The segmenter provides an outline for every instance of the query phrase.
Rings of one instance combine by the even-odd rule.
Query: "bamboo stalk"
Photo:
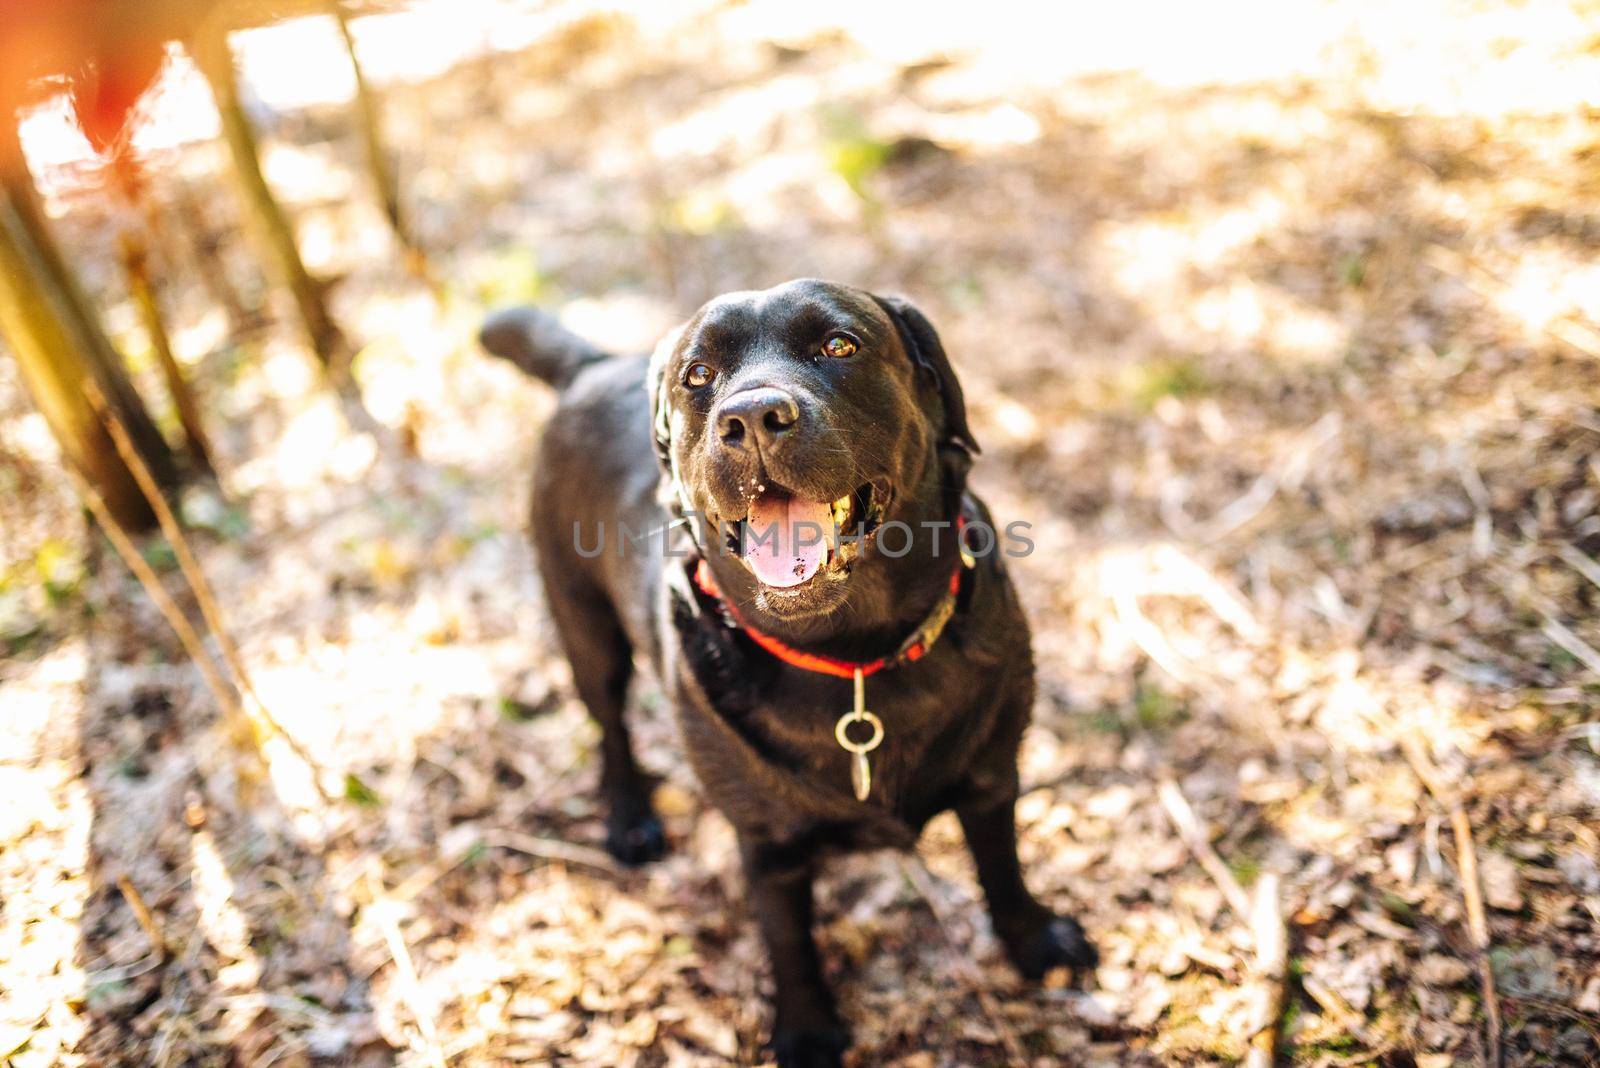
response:
[[[338,27],[351,67],[355,83],[356,120],[361,134],[370,178],[385,216],[403,252],[407,269],[413,276],[435,288],[427,259],[410,226],[392,160],[383,136],[381,111],[377,95],[371,88],[359,59],[343,0],[326,0],[326,8]]]
[[[246,212],[265,259],[293,297],[305,335],[313,352],[336,383],[343,381],[353,354],[349,343],[328,310],[324,284],[312,276],[303,263],[292,226],[262,173],[256,134],[241,105],[235,57],[228,44],[226,28],[213,22],[199,31],[190,43],[190,52],[211,90]]]
[[[13,199],[0,188],[0,331],[7,339],[20,368],[25,385],[60,446],[67,462],[101,489],[108,511],[127,529],[143,530],[154,524],[154,516],[85,395],[82,384],[93,376],[63,317],[61,294],[52,288],[50,275],[41,265],[28,228],[21,224]]]
[[[178,472],[171,452],[129,377],[121,357],[104,332],[90,302],[52,238],[19,143],[13,117],[0,115],[0,159],[12,159],[13,165],[0,168],[0,198],[9,203],[8,228],[15,251],[7,269],[11,289],[30,292],[21,315],[54,319],[57,325],[50,330],[49,350],[71,367],[70,378],[91,377],[107,397],[163,485],[176,484]],[[47,310],[29,308],[43,300]]]
[[[210,442],[190,384],[174,355],[157,294],[150,274],[148,251],[141,239],[130,228],[119,236],[119,248],[127,283],[183,430],[190,455],[199,467],[214,477],[216,473]]]

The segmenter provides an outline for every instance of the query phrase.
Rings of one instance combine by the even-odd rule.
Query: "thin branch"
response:
[[[1270,1068],[1276,1061],[1280,1024],[1287,998],[1288,940],[1280,899],[1280,881],[1276,873],[1264,872],[1255,886],[1255,900],[1250,919],[1255,947],[1255,973],[1260,992],[1260,1014],[1245,1057],[1246,1068]]]
[[[159,579],[139,552],[123,528],[111,514],[103,498],[74,467],[67,465],[65,469],[77,492],[111,542],[113,547],[175,632],[227,719],[235,723],[248,722],[235,693],[205,649],[200,638],[185,616],[168,594]]]
[[[1507,280],[1476,258],[1435,241],[1427,251],[1426,258],[1430,265],[1482,296],[1492,300],[1500,298],[1509,286]],[[1578,310],[1570,307],[1543,324],[1541,328],[1550,337],[1589,357],[1600,358],[1600,330]]]
[[[1139,605],[1137,595],[1131,586],[1119,584],[1111,597],[1117,619],[1137,646],[1156,664],[1181,685],[1198,689],[1204,684],[1182,655],[1173,647],[1160,630],[1143,612]]]
[[[130,293],[138,310],[152,351],[160,368],[192,458],[205,471],[215,477],[217,473],[213,457],[213,451],[191,384],[176,359],[160,305],[160,301],[151,277],[148,249],[130,226],[119,235],[119,250]]]
[[[422,989],[419,976],[399,925],[399,906],[381,893],[381,887],[374,878],[373,887],[376,899],[367,908],[383,936],[398,975],[402,1000],[412,1014],[426,1047],[425,1055],[431,1068],[445,1068],[446,1060],[436,1024]]]
[[[1264,640],[1266,631],[1256,619],[1251,607],[1242,594],[1218,578],[1211,570],[1176,546],[1168,545],[1159,548],[1155,554],[1155,562],[1164,576],[1170,572],[1170,586],[1177,587],[1170,592],[1186,593],[1198,598],[1219,618],[1250,644],[1256,644]]]
[[[1196,860],[1216,884],[1231,908],[1241,920],[1248,920],[1252,914],[1252,904],[1249,896],[1211,844],[1208,831],[1203,827],[1175,780],[1164,775],[1158,786],[1158,797],[1184,843]]]
[[[222,136],[229,150],[248,222],[260,244],[263,259],[274,268],[278,280],[293,296],[309,346],[324,366],[333,385],[341,389],[347,385],[353,349],[329,311],[324,283],[310,275],[301,256],[292,223],[274,196],[261,170],[256,134],[243,108],[236,60],[228,42],[227,27],[212,19],[190,41],[189,53],[208,84],[217,109]]]
[[[1280,1026],[1287,998],[1288,964],[1288,939],[1281,901],[1281,881],[1275,873],[1264,872],[1257,882],[1253,901],[1211,844],[1209,831],[1202,824],[1173,778],[1163,775],[1158,785],[1158,797],[1187,848],[1215,883],[1237,917],[1249,924],[1254,946],[1253,978],[1256,1015],[1246,1039],[1245,1068],[1270,1068],[1276,1060]]]
[[[1552,614],[1540,610],[1546,621],[1541,632],[1552,642],[1581,662],[1592,672],[1600,675],[1600,651],[1597,651]]]
[[[1475,464],[1466,455],[1458,457],[1459,475],[1463,486],[1474,509],[1473,536],[1473,555],[1478,560],[1488,559],[1493,549],[1493,528],[1491,510],[1491,496]]]
[[[1571,567],[1582,575],[1598,588],[1600,588],[1600,564],[1569,543],[1560,541],[1555,548],[1556,554]]]
[[[336,23],[348,57],[355,84],[355,115],[362,137],[370,176],[384,214],[402,250],[407,270],[416,278],[426,284],[437,299],[443,300],[443,288],[433,275],[425,253],[417,239],[405,210],[394,166],[383,136],[379,101],[367,78],[359,58],[347,11],[342,0],[324,0],[324,6]]]
[[[612,873],[617,872],[617,864],[609,854],[601,850],[553,839],[540,837],[518,832],[501,830],[488,832],[482,840],[486,846],[503,848],[547,860],[572,864]]]
[[[151,945],[152,951],[158,958],[165,959],[170,953],[168,944],[154,915],[144,900],[137,888],[125,873],[117,877],[116,884],[129,906],[136,920],[145,933]]]
[[[1437,769],[1414,733],[1405,733],[1399,739],[1402,750],[1424,786],[1447,811],[1456,845],[1457,865],[1468,921],[1469,933],[1476,949],[1481,998],[1485,1012],[1486,1063],[1492,1068],[1499,1068],[1503,1061],[1501,1016],[1490,955],[1492,945],[1479,875],[1472,828],[1457,792],[1446,787]]]
[[[313,785],[324,804],[332,801],[321,782],[324,769],[272,714],[254,688],[238,650],[226,627],[211,586],[193,553],[187,538],[150,471],[117,418],[106,405],[91,382],[85,387],[91,403],[101,418],[114,444],[155,513],[161,529],[173,549],[181,571],[195,597],[206,625],[216,639],[224,661],[231,672],[240,693],[249,696],[261,721],[282,738],[293,753],[310,768]]]
[[[1366,1046],[1371,1047],[1378,1045],[1366,1027],[1364,1017],[1350,1006],[1334,991],[1313,975],[1307,974],[1300,978],[1301,989],[1314,1001],[1327,1017],[1331,1018]],[[1368,1063],[1375,1056],[1371,1051],[1362,1054],[1361,1063]]]
[[[1204,521],[1192,521],[1184,509],[1181,497],[1168,497],[1162,501],[1161,514],[1167,526],[1184,539],[1205,543],[1217,542],[1250,522],[1265,509],[1281,489],[1295,490],[1302,484],[1309,470],[1312,457],[1338,436],[1342,428],[1342,420],[1338,412],[1329,412],[1295,436],[1284,456],[1256,478],[1245,492]]]

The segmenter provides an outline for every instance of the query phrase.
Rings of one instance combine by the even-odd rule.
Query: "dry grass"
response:
[[[742,908],[730,830],[701,802],[654,684],[637,693],[640,751],[658,772],[673,855],[643,873],[614,871],[597,849],[595,737],[555,655],[523,537],[529,449],[548,399],[470,347],[484,305],[530,297],[561,305],[611,343],[639,345],[711,294],[813,273],[910,293],[940,326],[963,375],[984,457],[975,478],[1000,517],[1030,521],[1037,551],[1015,565],[1034,622],[1042,691],[1024,754],[1023,856],[1043,897],[1078,913],[1105,953],[1095,992],[1025,989],[1001,964],[952,821],[936,821],[922,844],[928,880],[888,856],[851,859],[822,884],[820,942],[866,1065],[1041,1064],[1208,1063],[1238,1059],[1261,1024],[1251,929],[1185,847],[1157,800],[1164,777],[1177,783],[1237,884],[1279,877],[1289,954],[1279,1048],[1296,1065],[1471,1062],[1483,1054],[1484,1014],[1448,813],[1417,778],[1401,740],[1415,739],[1474,836],[1510,1064],[1600,1060],[1600,613],[1600,267],[1600,163],[1595,40],[1571,31],[1594,11],[1556,3],[1516,9],[1443,6],[1425,18],[1311,5],[1234,67],[1163,47],[1093,62],[972,48],[947,27],[774,28],[763,4],[674,21],[588,18],[528,47],[387,94],[415,224],[450,292],[442,308],[408,279],[360,185],[358,144],[338,109],[285,116],[268,160],[288,182],[314,270],[349,274],[336,296],[371,409],[417,448],[392,458],[346,428],[284,326],[232,338],[191,270],[174,282],[175,343],[208,398],[228,497],[186,501],[202,556],[257,690],[298,744],[348,780],[347,799],[324,805],[281,738],[266,781],[240,781],[199,678],[132,581],[82,534],[47,445],[0,360],[0,574],[7,657],[0,679],[0,1060],[44,1064],[721,1064],[760,1060],[767,975]],[[211,147],[163,161],[191,187],[236,286],[254,288]],[[134,315],[99,268],[114,231],[92,195],[61,199],[63,234],[135,350]],[[1334,9],[1357,31],[1323,38]]]

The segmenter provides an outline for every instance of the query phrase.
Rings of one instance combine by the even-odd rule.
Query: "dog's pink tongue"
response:
[[[774,494],[763,494],[750,508],[744,542],[744,560],[763,584],[775,587],[790,587],[800,584],[815,575],[826,557],[831,511],[827,502],[815,502]]]

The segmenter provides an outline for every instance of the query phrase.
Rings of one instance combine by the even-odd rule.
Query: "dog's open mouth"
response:
[[[809,500],[775,484],[757,485],[742,519],[720,523],[725,549],[740,558],[763,586],[781,590],[801,586],[827,571],[847,569],[878,530],[889,498],[888,488],[866,483],[849,493],[830,501]]]

